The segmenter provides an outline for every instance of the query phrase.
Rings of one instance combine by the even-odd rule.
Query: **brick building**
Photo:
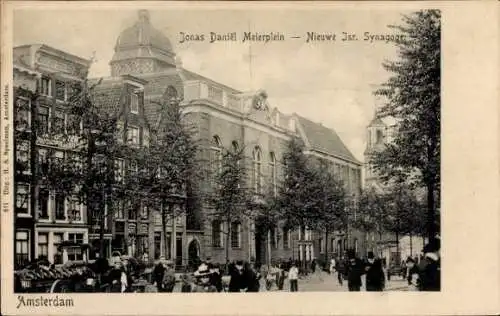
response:
[[[281,162],[287,141],[294,137],[300,137],[305,143],[307,155],[330,162],[333,171],[342,179],[351,195],[358,196],[361,186],[361,163],[355,159],[335,131],[296,114],[286,115],[270,105],[263,91],[240,91],[185,69],[168,38],[154,28],[147,11],[141,10],[137,21],[118,35],[113,58],[110,62],[111,77],[103,79],[96,89],[98,105],[115,107],[112,111],[121,111],[125,141],[133,140],[139,146],[147,146],[147,136],[151,127],[162,123],[162,111],[157,101],[169,97],[180,97],[184,118],[196,127],[196,137],[201,149],[199,155],[211,165],[223,148],[239,147],[245,149],[245,161],[250,177],[248,185],[254,188],[257,195],[278,185],[283,175]],[[350,246],[362,251],[357,232],[329,232],[329,240],[324,239],[324,232],[314,232],[303,227],[295,231],[287,230],[281,223],[275,230],[265,231],[253,219],[243,218],[231,224],[233,232],[228,246],[223,232],[227,229],[220,220],[208,215],[208,204],[191,206],[177,200],[177,207],[186,208],[182,215],[168,221],[165,238],[158,210],[141,208],[131,213],[124,208],[106,222],[105,235],[108,256],[114,249],[136,257],[147,253],[150,259],[162,256],[175,260],[178,265],[185,265],[196,257],[202,258],[211,257],[214,262],[225,262],[225,247],[231,247],[231,259],[256,260],[263,263],[276,258],[312,259],[323,257],[327,249],[329,254],[340,254]],[[16,229],[24,228],[30,231],[36,227],[47,229],[49,245],[55,242],[54,231],[64,229],[63,239],[75,238],[74,233],[82,234],[81,243],[96,243],[99,235],[95,221],[87,218],[83,207],[80,222],[73,221],[39,224],[36,216],[26,223],[16,220]],[[36,82],[43,87],[43,72],[36,71],[36,64],[31,63],[22,68],[15,66],[16,82],[27,81],[34,87]],[[57,51],[64,56],[53,63],[61,72],[62,65],[71,64],[76,69],[81,68],[81,75],[73,79],[80,81],[84,80],[90,61]],[[32,238],[27,241],[30,250],[27,256],[36,257],[42,253],[34,248],[38,242]],[[17,190],[17,196],[22,194],[38,201],[36,190]],[[127,170],[127,162],[118,160],[115,168]],[[48,252],[50,261],[57,246]],[[165,239],[169,245],[167,254],[164,250]],[[54,204],[48,203],[48,209],[57,209]],[[32,201],[29,205],[36,209],[38,204]],[[24,243],[18,247],[16,239],[16,249],[24,249]],[[55,112],[49,111],[49,118],[53,117]]]
[[[13,48],[13,71],[15,118],[16,122],[15,145],[15,230],[14,247],[15,267],[19,266],[34,258],[45,257],[51,262],[62,263],[71,260],[82,260],[84,255],[80,246],[88,241],[88,232],[85,207],[77,202],[74,197],[66,196],[45,188],[44,176],[50,167],[46,161],[49,156],[54,157],[55,161],[65,159],[72,154],[71,135],[77,132],[70,123],[72,118],[67,109],[67,102],[72,95],[80,91],[82,82],[87,76],[90,61],[67,53],[45,45],[27,45]],[[76,245],[62,249],[58,246],[64,242]],[[39,98],[35,99],[30,95],[38,90]]]
[[[141,10],[137,22],[119,34],[115,47],[115,52],[110,64],[112,76],[129,74],[147,81],[144,90],[146,117],[151,121],[158,118],[160,110],[154,101],[164,97],[168,91],[173,91],[182,98],[182,106],[186,118],[197,127],[197,136],[200,141],[204,158],[216,157],[220,147],[241,146],[245,149],[246,163],[251,175],[250,184],[259,194],[269,186],[275,186],[282,176],[280,161],[287,141],[293,136],[300,136],[307,146],[306,154],[330,161],[335,172],[344,180],[351,194],[358,194],[361,186],[361,163],[355,159],[334,131],[295,114],[287,115],[267,105],[256,109],[253,103],[257,92],[240,91],[183,68],[180,58],[176,55],[170,40],[153,27],[148,11]],[[234,232],[231,237],[231,245],[225,245],[224,226],[219,220],[206,216],[206,204],[199,209],[189,211],[198,213],[199,221],[191,222],[181,219],[176,227],[177,241],[170,250],[185,263],[193,256],[209,257],[218,262],[223,262],[225,257],[225,247],[231,247],[231,257],[235,259],[256,259],[261,262],[266,262],[271,251],[271,258],[299,258],[304,246],[307,259],[318,257],[327,246],[333,252],[340,252],[347,247],[354,247],[357,243],[355,234],[345,241],[345,235],[333,235],[329,241],[320,240],[317,233],[306,231],[289,232],[280,227],[275,231],[262,233],[253,220],[246,219],[232,224]]]

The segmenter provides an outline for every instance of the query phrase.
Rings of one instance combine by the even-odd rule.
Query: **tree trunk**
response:
[[[175,207],[171,205],[170,205],[172,213],[172,223],[171,242],[171,259],[174,266],[175,268],[177,265],[177,250],[176,248],[177,244],[176,221]]]
[[[228,228],[227,230],[225,246],[225,254],[226,262],[228,262],[230,257],[230,253],[231,231],[231,226],[230,219],[226,219],[226,223]]]
[[[398,261],[400,264],[401,258],[400,250],[399,237],[399,231],[396,231],[396,256],[398,257]]]
[[[411,233],[409,234],[410,240],[410,256],[413,257],[413,248],[412,239],[413,237]]]
[[[435,186],[432,180],[429,180],[427,184],[427,204],[428,208],[427,213],[427,231],[429,240],[435,237],[436,233],[436,229],[434,221],[435,221],[435,209],[434,188]]]
[[[328,229],[326,229],[325,232],[325,260],[324,258],[325,264],[327,264],[329,259],[328,256],[328,246],[329,244],[328,239],[329,235],[328,233]],[[320,244],[320,248],[321,250],[321,246]]]
[[[105,249],[104,236],[105,222],[105,218],[104,209],[99,213],[100,215],[100,220],[99,243],[99,252],[100,258],[105,258]],[[106,200],[103,195],[103,197],[104,203],[101,203],[102,206],[106,207]]]
[[[168,254],[169,245],[168,242],[166,225],[167,225],[166,215],[166,211],[164,208],[164,201],[162,201],[160,206],[160,210],[162,219],[162,229],[164,241],[164,257],[167,258],[168,258],[167,254]]]
[[[271,261],[271,231],[272,230],[268,229],[267,236],[267,256],[266,261],[267,265],[270,265]]]

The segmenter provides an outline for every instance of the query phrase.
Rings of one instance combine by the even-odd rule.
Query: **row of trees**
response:
[[[118,215],[136,218],[148,212],[143,212],[143,208],[160,210],[165,230],[167,219],[176,217],[175,210],[184,211],[189,199],[186,193],[195,191],[193,183],[198,175],[196,164],[197,145],[192,139],[192,130],[182,122],[178,99],[163,100],[159,105],[161,118],[158,124],[146,126],[149,133],[144,132],[142,144],[129,142],[127,130],[129,112],[125,106],[123,95],[118,104],[97,104],[95,91],[100,83],[90,86],[85,82],[81,90],[70,98],[65,109],[68,118],[66,129],[55,129],[57,116],[52,112],[51,130],[44,128],[43,116],[38,114],[43,97],[37,92],[33,93],[20,87],[16,92],[17,100],[29,100],[30,102],[15,102],[20,105],[32,105],[25,108],[16,106],[16,173],[18,182],[26,170],[31,170],[30,182],[31,186],[31,209],[34,210],[40,189],[51,191],[62,197],[77,200],[79,204],[86,205],[90,226],[99,225],[100,239],[100,255],[104,255],[104,242],[105,222],[111,217]],[[39,147],[46,140],[57,141],[58,148],[42,155],[40,149],[46,150],[51,147]],[[20,150],[27,142],[29,146],[30,158],[19,154]],[[64,152],[64,156],[56,155],[57,151]],[[169,246],[165,239],[165,254]],[[180,209],[173,206],[180,205]]]

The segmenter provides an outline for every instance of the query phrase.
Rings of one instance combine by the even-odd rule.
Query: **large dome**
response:
[[[148,11],[140,9],[138,21],[133,26],[126,29],[119,34],[115,47],[115,52],[110,63],[112,76],[127,74],[131,74],[150,73],[162,71],[176,66],[176,60],[172,45],[169,39],[151,25]]]
[[[122,50],[127,50],[141,46],[153,47],[165,52],[173,52],[172,45],[167,37],[153,27],[150,22],[149,17],[149,12],[146,10],[139,10],[139,20],[132,26],[126,29],[118,36],[118,40],[116,41],[115,52]]]
[[[169,39],[159,31],[152,27],[150,21],[149,12],[146,10],[139,10],[139,19],[133,26],[126,29],[120,34],[117,40],[115,48],[115,52],[122,50],[128,50],[139,46],[146,47],[152,47],[165,52],[173,52],[172,45]]]

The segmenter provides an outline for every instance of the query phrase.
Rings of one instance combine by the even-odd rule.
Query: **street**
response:
[[[325,272],[317,273],[319,272],[300,279],[298,283],[299,292],[337,292],[348,291],[347,281],[343,281],[343,285],[339,285],[336,273],[335,275],[331,275]],[[386,286],[385,291],[412,291],[413,289],[409,287],[406,280],[397,277],[393,278],[389,281],[386,280]],[[265,286],[265,282],[262,278],[260,284],[261,282],[260,292],[267,292]],[[284,292],[290,292],[288,279],[285,279]],[[181,284],[178,282],[173,292],[181,292]],[[365,281],[363,276],[363,286],[360,291],[365,291]],[[278,291],[275,283],[270,291]]]

